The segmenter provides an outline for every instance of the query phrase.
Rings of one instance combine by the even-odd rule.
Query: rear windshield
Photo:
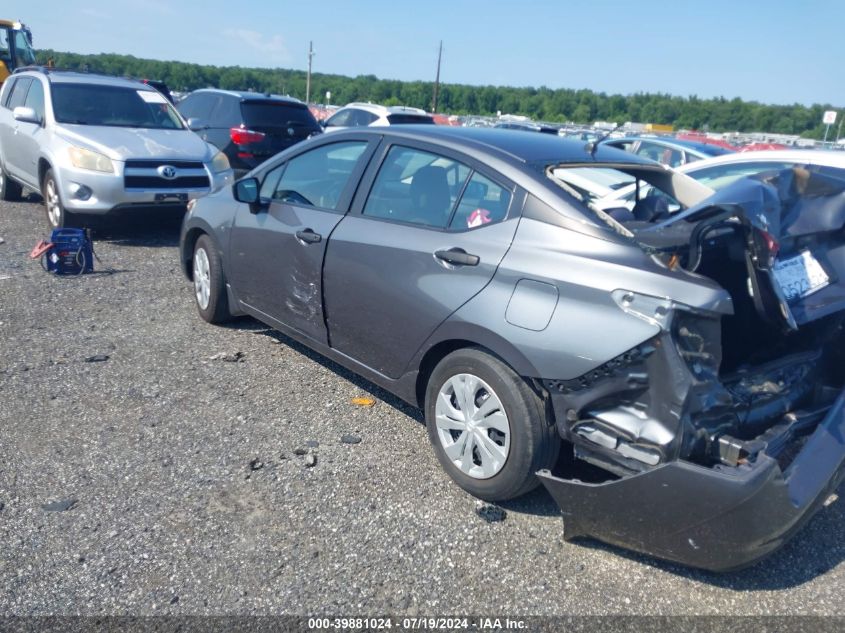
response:
[[[62,123],[86,125],[160,129],[184,129],[181,119],[162,94],[154,90],[87,84],[53,83],[51,89],[54,113],[56,121]]]
[[[392,114],[387,117],[389,123],[393,125],[398,124],[434,124],[433,118],[427,115],[405,114]]]
[[[277,102],[266,101],[268,102],[244,102],[241,107],[245,125],[250,128],[284,127],[297,126],[315,129],[319,127],[316,120],[306,106]]]

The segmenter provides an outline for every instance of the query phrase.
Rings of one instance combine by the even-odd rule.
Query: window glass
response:
[[[505,218],[510,204],[511,196],[510,192],[479,173],[474,173],[467,184],[456,212],[450,224],[450,229],[457,230],[474,229],[490,223],[498,222]]]
[[[264,100],[266,101],[247,101],[242,103],[241,108],[245,125],[251,129],[271,128],[302,127],[315,130],[319,126],[313,116],[305,105],[291,104],[280,101]]]
[[[293,158],[284,165],[269,172],[261,189],[262,197],[291,204],[314,206],[336,210],[342,194],[357,164],[367,145],[365,141],[353,141],[322,146]]]
[[[33,109],[35,112],[41,119],[43,122],[44,116],[44,89],[42,83],[37,80],[33,80],[30,88],[26,97],[24,105]]]
[[[469,169],[457,161],[431,153],[395,145],[390,150],[381,166],[363,211],[364,215],[383,218],[434,227],[444,228],[448,225],[452,210],[469,173]]]
[[[407,114],[392,114],[387,117],[389,122],[391,125],[404,124],[434,124],[434,118],[427,115]]]
[[[179,103],[178,109],[186,119],[191,118],[195,118],[208,122],[212,108],[215,102],[213,95],[207,94],[194,94],[187,97]]]
[[[33,51],[25,33],[19,30],[15,32],[15,61],[16,67],[22,67],[36,64],[36,59]]]
[[[10,50],[8,38],[8,31],[4,28],[0,28],[0,60],[5,61],[10,61]]]
[[[28,77],[24,77],[17,80],[11,90],[11,93],[7,102],[7,107],[10,109],[24,105],[26,94],[31,83],[32,83],[32,79]]]
[[[341,127],[351,125],[350,120],[354,111],[351,109],[341,109],[326,120],[326,127],[332,127],[336,126]]]
[[[674,167],[681,165],[683,162],[683,155],[680,151],[660,145],[656,143],[642,141],[636,153],[637,155],[654,160],[662,164]]]
[[[794,166],[794,163],[760,161],[726,165],[719,165],[687,173],[693,178],[715,190],[719,190],[740,179],[766,171],[779,170]]]
[[[346,125],[351,126],[368,126],[379,118],[374,114],[363,110],[352,110]]]
[[[158,129],[184,129],[181,120],[165,97],[157,91],[149,89],[136,89],[95,84],[73,83],[53,83],[51,88],[52,94],[54,115],[57,122],[84,125]]]

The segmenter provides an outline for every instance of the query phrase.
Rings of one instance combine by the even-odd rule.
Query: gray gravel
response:
[[[543,490],[502,506],[505,511],[485,510],[448,480],[431,452],[420,415],[391,396],[248,318],[226,328],[202,323],[177,263],[178,218],[108,222],[98,234],[99,270],[114,270],[75,278],[53,278],[26,256],[38,238],[48,234],[41,205],[31,201],[0,205],[0,347],[0,613],[9,614],[446,614],[844,614],[845,530],[842,501],[824,509],[785,549],[752,570],[723,576],[690,571],[591,542],[564,543],[557,507]],[[375,397],[374,407],[352,405],[352,397]]]

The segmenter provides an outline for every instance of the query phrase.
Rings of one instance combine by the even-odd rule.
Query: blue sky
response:
[[[111,52],[158,59],[212,64],[306,69],[309,39],[315,43],[314,71],[349,75],[372,74],[381,78],[434,80],[438,42],[444,40],[441,80],[450,83],[586,88],[610,93],[659,92],[685,96],[740,98],[768,103],[827,103],[845,107],[845,0],[675,0],[510,1],[440,0],[409,1],[359,0],[226,0],[47,0],[35,1],[3,0],[1,17],[22,20],[33,28],[35,47],[85,53]]]

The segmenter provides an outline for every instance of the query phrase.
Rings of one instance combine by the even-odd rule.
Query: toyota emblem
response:
[[[177,176],[177,171],[175,167],[171,165],[162,165],[157,168],[158,174],[163,178],[167,180],[174,180]]]

